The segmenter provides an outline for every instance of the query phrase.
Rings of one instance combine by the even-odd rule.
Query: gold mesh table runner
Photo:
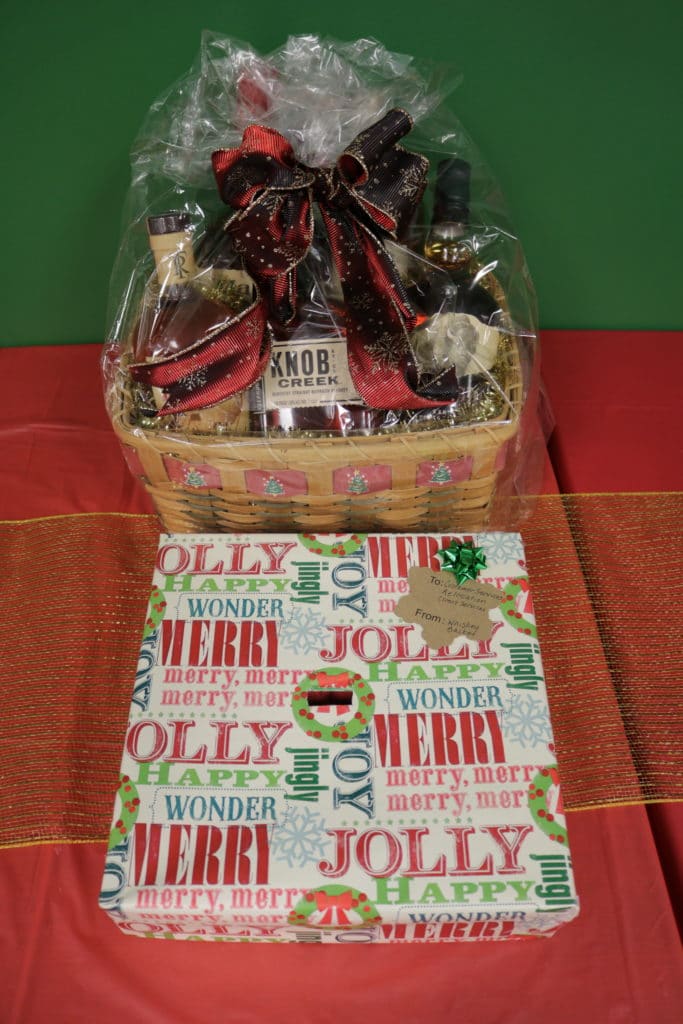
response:
[[[0,523],[0,564],[4,586],[0,639],[3,712],[0,718],[0,847],[40,842],[74,842],[106,839],[108,830],[159,529],[153,516],[100,514]],[[543,496],[538,499],[534,513],[523,529],[566,805],[568,809],[683,799],[683,771],[680,669],[682,582],[682,493]]]

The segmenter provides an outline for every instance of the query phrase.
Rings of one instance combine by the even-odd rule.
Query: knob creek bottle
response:
[[[271,360],[262,378],[249,392],[252,430],[266,434],[317,434],[344,435],[356,433],[369,434],[378,431],[385,421],[386,411],[369,408],[364,404],[352,381],[348,364],[343,305],[340,294],[337,301],[333,300],[326,286],[331,279],[328,267],[320,265],[314,275],[309,268],[299,267],[297,286],[297,316],[290,328],[273,325]],[[316,252],[320,261],[324,251],[321,246]]]

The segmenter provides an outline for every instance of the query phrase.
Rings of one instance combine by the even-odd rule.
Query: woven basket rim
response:
[[[159,450],[178,445],[188,445],[196,448],[219,449],[227,446],[248,448],[264,446],[277,450],[285,448],[291,451],[308,448],[312,445],[327,447],[340,447],[355,441],[362,442],[363,446],[381,446],[402,441],[431,438],[434,444],[439,444],[439,438],[474,435],[485,432],[516,431],[523,404],[523,391],[520,380],[513,379],[521,376],[519,345],[513,336],[508,335],[511,345],[508,375],[504,388],[507,399],[508,416],[477,422],[411,429],[386,430],[371,434],[359,432],[336,436],[321,431],[318,435],[312,431],[306,436],[250,433],[206,432],[187,433],[180,430],[153,430],[131,421],[130,414],[130,397],[125,373],[121,367],[123,382],[113,389],[119,401],[110,416],[118,433],[143,439]]]

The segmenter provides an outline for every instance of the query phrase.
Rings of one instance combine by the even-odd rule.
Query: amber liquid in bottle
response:
[[[203,289],[195,261],[189,225],[189,218],[186,214],[172,212],[148,218],[149,242],[156,262],[156,282],[151,282],[136,328],[134,343],[134,357],[137,362],[169,356],[188,348],[225,325],[234,314],[232,308],[207,296]]]

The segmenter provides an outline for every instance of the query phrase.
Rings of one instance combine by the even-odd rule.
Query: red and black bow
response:
[[[412,213],[425,188],[428,161],[396,144],[413,126],[408,114],[397,108],[357,136],[332,167],[312,168],[298,161],[289,142],[277,131],[257,124],[246,127],[240,147],[214,152],[212,162],[221,198],[236,211],[225,226],[259,290],[256,301],[215,335],[174,356],[131,367],[134,378],[164,389],[169,397],[162,413],[178,412],[214,404],[252,385],[266,369],[271,348],[267,319],[286,324],[294,318],[296,307],[296,269],[311,247],[314,230],[313,203],[318,205],[329,240],[330,250],[343,288],[349,366],[354,385],[366,404],[375,408],[427,408],[444,404],[417,395],[406,379],[409,333],[417,323],[398,273],[383,244]]]

